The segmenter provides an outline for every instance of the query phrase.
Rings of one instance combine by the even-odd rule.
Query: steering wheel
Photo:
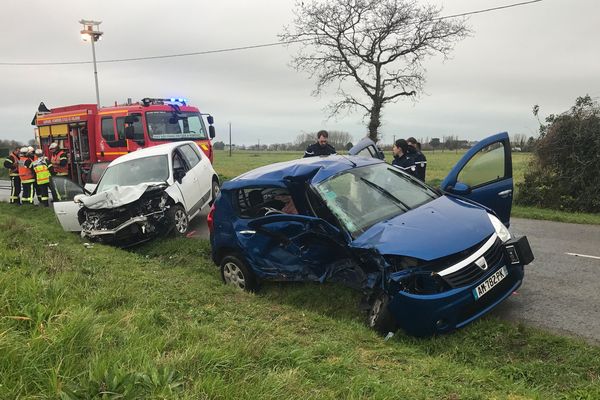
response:
[[[263,207],[262,209],[261,207],[261,212],[264,212],[264,216],[266,216],[278,214],[285,214],[281,211],[270,207]]]

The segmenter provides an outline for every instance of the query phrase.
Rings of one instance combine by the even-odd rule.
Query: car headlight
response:
[[[503,243],[511,239],[511,235],[509,231],[503,223],[496,217],[495,216],[488,213],[488,216],[494,228],[496,233]]]

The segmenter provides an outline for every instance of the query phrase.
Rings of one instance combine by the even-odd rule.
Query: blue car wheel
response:
[[[236,256],[227,256],[222,259],[220,266],[222,279],[225,284],[230,284],[242,290],[253,292],[257,289],[257,281],[254,275],[244,262]]]

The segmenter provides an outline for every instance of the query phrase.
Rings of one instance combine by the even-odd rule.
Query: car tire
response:
[[[390,332],[395,332],[397,328],[396,323],[388,307],[390,300],[389,295],[383,292],[379,292],[372,297],[369,308],[367,318],[367,325],[372,329],[382,335],[386,335]]]
[[[174,236],[185,236],[188,231],[189,227],[189,217],[184,208],[181,205],[177,204],[171,207],[170,212],[171,230]]]
[[[221,277],[225,284],[230,284],[242,290],[252,292],[256,291],[258,287],[257,279],[246,263],[239,258],[231,255],[223,258],[220,263]]]
[[[212,180],[211,193],[211,199],[209,203],[210,206],[212,206],[220,192],[220,186],[218,181],[216,178]]]

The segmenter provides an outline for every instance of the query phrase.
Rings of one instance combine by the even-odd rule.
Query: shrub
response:
[[[582,212],[600,212],[600,106],[588,95],[577,99],[574,106],[568,111],[557,116],[551,115],[546,118],[546,125],[541,125],[540,130],[541,135],[536,144],[533,158],[529,170],[525,174],[523,183],[518,185],[518,196],[516,200],[518,204]],[[537,105],[533,111],[537,115]]]

